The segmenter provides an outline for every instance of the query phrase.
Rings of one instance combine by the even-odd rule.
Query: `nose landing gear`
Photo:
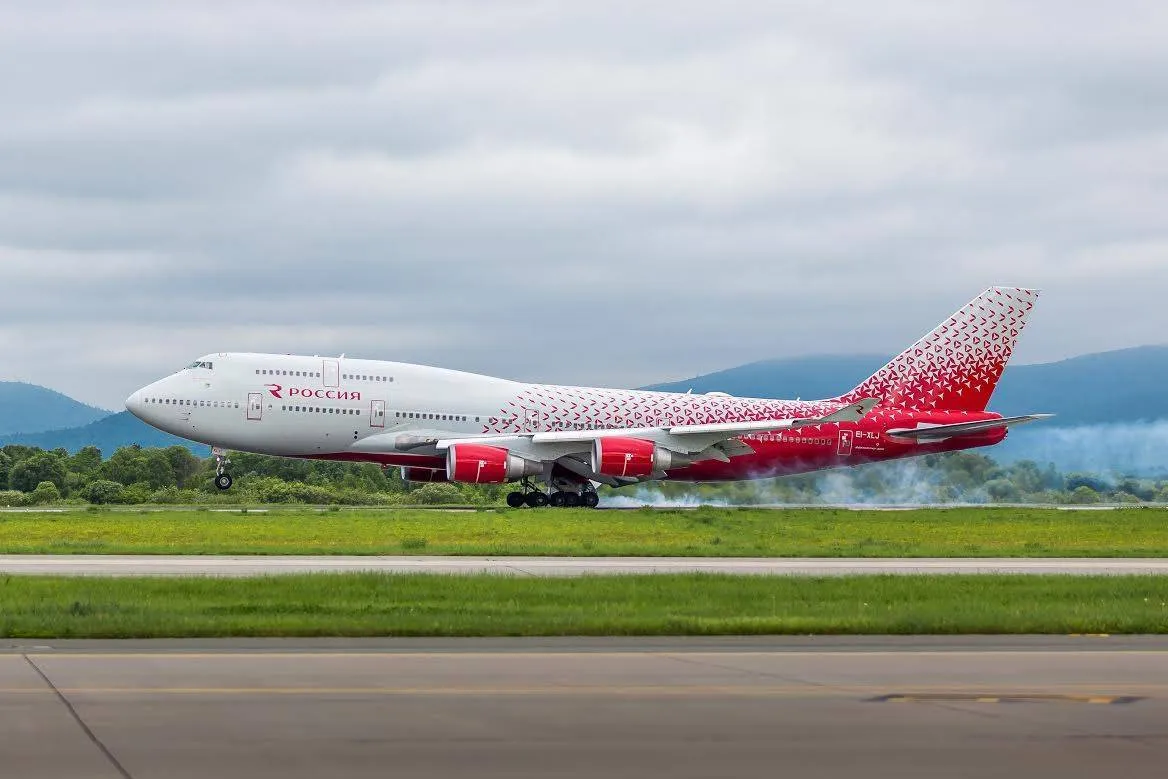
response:
[[[227,467],[231,462],[225,450],[214,448],[212,454],[216,462],[216,474],[214,479],[214,483],[217,488],[224,491],[229,490],[233,484],[233,479],[227,471]]]

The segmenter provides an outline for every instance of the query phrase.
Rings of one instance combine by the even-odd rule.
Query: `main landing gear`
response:
[[[230,460],[225,450],[216,448],[211,450],[216,462],[216,474],[214,480],[215,486],[220,490],[229,490],[233,484],[233,478],[225,471],[230,464]]]
[[[524,479],[521,484],[523,491],[514,491],[508,494],[506,498],[507,505],[513,508],[520,508],[524,506],[535,508],[547,506],[559,508],[573,508],[577,507],[596,508],[599,503],[599,496],[588,484],[578,491],[570,490],[556,490],[549,495],[538,488],[528,479]]]

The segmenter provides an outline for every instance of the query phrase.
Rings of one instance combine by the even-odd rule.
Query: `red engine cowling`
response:
[[[593,442],[592,469],[597,474],[614,477],[640,478],[647,477],[655,472],[662,471],[691,462],[688,458],[657,446],[654,442],[638,439],[614,437],[602,437]]]
[[[507,449],[487,445],[462,443],[451,445],[447,452],[446,478],[451,481],[475,483],[501,483],[525,477],[539,475],[544,471],[541,463],[529,460],[510,453]]]
[[[416,467],[402,467],[401,470],[402,479],[407,482],[420,483],[424,483],[447,482],[448,480],[445,470]]]

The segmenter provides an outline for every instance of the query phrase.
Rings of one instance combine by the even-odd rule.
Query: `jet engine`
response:
[[[655,442],[639,439],[612,437],[604,437],[594,440],[591,465],[593,471],[600,475],[614,477],[637,478],[647,477],[654,473],[689,464],[693,459],[660,447]]]
[[[417,467],[401,467],[401,474],[403,481],[417,483],[448,482],[446,470]]]
[[[542,474],[544,469],[542,463],[525,459],[503,448],[478,444],[463,443],[450,445],[447,452],[446,478],[451,481],[475,483],[500,483]]]

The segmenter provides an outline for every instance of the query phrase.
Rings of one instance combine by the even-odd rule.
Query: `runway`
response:
[[[344,556],[209,556],[95,555],[0,555],[0,574],[79,576],[247,576],[312,573],[363,572],[441,574],[485,574],[540,577],[567,577],[604,574],[646,574],[707,573],[745,575],[831,576],[875,574],[1030,574],[1109,575],[1168,574],[1168,559],[1107,558],[779,558],[481,557],[427,556],[406,557]]]
[[[1128,778],[1161,777],[1168,752],[1168,641],[1163,638],[1022,637],[832,638],[355,640],[15,642],[0,653],[0,747],[4,774],[31,779],[74,777],[150,779],[156,777],[448,777],[768,777],[1081,777],[1121,773]]]

